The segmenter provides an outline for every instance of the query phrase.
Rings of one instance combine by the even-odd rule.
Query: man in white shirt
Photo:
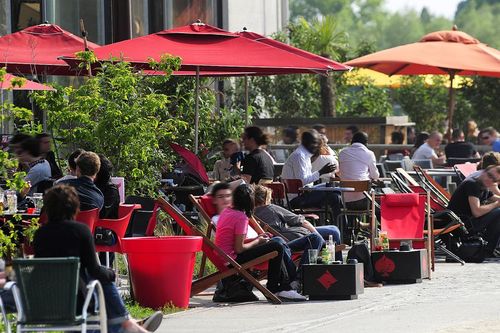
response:
[[[320,175],[332,172],[336,169],[333,164],[329,163],[325,165],[318,171],[312,172],[311,158],[318,150],[320,146],[320,138],[319,133],[315,130],[309,130],[302,134],[301,144],[288,158],[283,167],[281,179],[300,179],[305,186],[319,180]],[[337,216],[341,203],[340,194],[335,192],[306,192],[292,199],[290,203],[293,208],[313,208],[324,207],[328,200],[334,211],[334,216]]]
[[[438,149],[442,141],[442,134],[434,130],[430,135],[426,142],[419,147],[414,153],[412,157],[413,160],[420,160],[425,159],[432,160],[432,164],[435,166],[443,165],[446,161],[446,156],[444,155],[438,157],[437,153],[436,153],[435,149]]]
[[[358,132],[354,134],[350,145],[342,150],[339,155],[339,171],[341,180],[377,180],[379,177],[379,173],[376,166],[376,161],[375,154],[367,148],[368,136],[365,132]],[[367,199],[364,194],[359,192],[354,193],[344,192],[344,200],[347,208],[355,210],[364,210],[367,206]]]

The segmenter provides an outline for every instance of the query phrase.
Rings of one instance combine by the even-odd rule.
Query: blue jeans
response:
[[[284,250],[283,253],[282,264],[284,269],[286,269],[287,278],[288,282],[291,282],[297,279],[297,268],[294,263],[292,259],[292,251],[290,247],[288,245],[283,238],[279,237],[274,237],[270,240],[277,243],[278,243],[282,246]]]
[[[317,232],[322,236],[324,240],[328,240],[330,235],[332,235],[333,239],[336,244],[341,244],[340,231],[338,227],[333,225],[324,225],[326,226],[322,226],[316,227]],[[335,253],[335,260],[340,261],[342,261],[342,253],[343,252],[339,251]]]
[[[301,279],[302,267],[303,264],[308,264],[309,262],[308,249],[317,249],[319,253],[325,242],[322,236],[318,233],[310,233],[310,234],[294,240],[287,243],[288,247],[293,251],[304,251],[302,255],[299,263],[299,267],[297,271],[297,278]]]
[[[106,304],[106,309],[108,321],[108,331],[111,333],[117,333],[121,332],[122,328],[122,323],[129,319],[129,314],[120,295],[119,294],[115,284],[112,282],[108,283],[102,283],[103,291],[104,296]]]

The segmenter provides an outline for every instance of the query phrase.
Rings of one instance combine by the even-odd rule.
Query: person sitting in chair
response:
[[[492,165],[487,168],[477,177],[464,180],[458,187],[453,194],[447,207],[454,212],[465,222],[469,221],[467,227],[474,232],[482,233],[486,241],[488,241],[487,250],[489,255],[500,257],[500,196],[491,193],[488,189],[497,184],[500,180],[500,166],[496,165]]]
[[[31,186],[22,193],[22,195],[29,195],[37,192],[37,186],[43,182],[49,180],[51,176],[50,164],[45,159],[41,157],[38,140],[34,138],[30,137],[21,142],[16,152],[19,162],[28,166],[28,171],[25,180]]]
[[[108,319],[108,328],[109,332],[144,333],[155,330],[160,325],[162,318],[161,311],[157,313],[144,323],[142,327],[131,318],[122,300],[114,283],[115,277],[114,271],[99,265],[96,258],[93,237],[87,225],[73,221],[79,210],[80,204],[76,190],[68,185],[57,185],[44,194],[44,208],[49,221],[37,230],[34,237],[34,245],[35,257],[41,258],[56,257],[78,257],[80,261],[80,277],[83,287],[91,279],[99,280],[102,285],[105,299],[106,311]],[[79,304],[83,306],[83,297],[79,297]]]
[[[309,248],[316,248],[320,249],[325,244],[324,240],[328,240],[331,234],[336,244],[336,260],[342,261],[342,251],[345,247],[341,242],[339,229],[333,225],[328,225],[315,227],[305,219],[303,215],[298,215],[280,206],[271,203],[272,193],[271,189],[261,185],[255,186],[255,216],[273,228],[289,240],[287,244],[292,251],[305,251]],[[318,247],[314,246],[317,243]]]

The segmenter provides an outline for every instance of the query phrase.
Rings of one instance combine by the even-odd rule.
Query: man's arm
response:
[[[500,202],[499,200],[495,200],[494,202],[488,204],[482,205],[481,204],[479,198],[474,196],[468,196],[468,200],[471,210],[473,217],[477,218],[482,216],[488,213],[492,210],[498,207],[500,207]]]
[[[376,166],[376,159],[374,153],[372,153],[370,157],[370,161],[368,165],[369,169],[369,176],[371,180],[377,180],[380,176],[379,172]]]

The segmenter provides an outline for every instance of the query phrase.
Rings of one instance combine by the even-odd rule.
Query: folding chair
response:
[[[385,169],[387,172],[391,172],[396,171],[397,168],[402,168],[404,167],[403,162],[402,160],[398,160],[394,161],[390,160],[385,160],[384,163]]]
[[[414,169],[418,178],[419,178],[421,185],[428,188],[431,192],[438,196],[442,197],[442,200],[446,201],[446,205],[448,203],[451,198],[451,197],[450,193],[446,190],[430,176],[423,169],[423,168],[417,165],[414,165]]]
[[[7,313],[5,307],[3,303],[2,298],[0,298],[0,313],[2,317],[3,325],[6,333],[11,333],[11,329],[9,319],[7,316]]]
[[[387,232],[390,243],[394,244],[406,240],[410,240],[414,242],[424,242],[424,247],[427,251],[427,261],[429,276],[430,277],[432,267],[431,263],[433,250],[432,251],[433,239],[432,224],[430,210],[425,208],[430,206],[430,198],[429,194],[421,195],[414,193],[397,193],[395,194],[388,194],[380,196],[380,229]],[[372,249],[373,251],[376,224],[375,215],[373,212],[372,217]],[[424,225],[425,221],[427,225],[427,230],[431,231],[426,239],[424,236]],[[372,197],[372,211],[375,212],[375,195],[373,192]]]
[[[87,291],[81,314],[77,314],[77,297],[79,277],[79,258],[69,257],[62,258],[15,259],[13,263],[17,281],[9,286],[13,293],[17,309],[17,333],[23,332],[72,331],[100,330],[101,332],[106,333],[107,329],[105,302],[102,287],[96,279],[87,285]],[[98,305],[99,321],[88,318],[89,307],[92,297]]]
[[[461,181],[462,181],[467,177],[476,171],[477,171],[477,164],[479,163],[466,163],[464,164],[456,164],[453,166],[460,180]]]
[[[371,216],[371,205],[367,200],[367,205],[365,209],[359,210],[348,209],[345,202],[344,196],[344,192],[341,192],[342,198],[343,206],[340,213],[337,217],[337,225],[340,229],[341,235],[344,236],[344,232],[343,228],[342,217],[346,217],[350,216],[363,218],[366,221],[367,218]],[[339,184],[340,187],[347,187],[354,188],[354,191],[348,193],[359,193],[370,192],[371,184],[370,180],[341,180]],[[347,226],[351,228],[350,236],[354,240],[356,229],[354,225],[349,226],[350,222],[347,218]]]
[[[274,182],[268,183],[263,185],[267,187],[272,190],[272,203],[280,206],[286,208],[290,209],[290,205],[288,200],[287,193],[284,183],[280,182]],[[310,212],[309,214],[302,214],[306,219],[311,220],[315,222],[319,220],[319,216]]]
[[[271,302],[278,305],[282,302],[275,295],[257,281],[248,270],[252,268],[264,263],[277,256],[277,252],[274,251],[243,264],[238,263],[212,242],[212,240],[203,233],[186,218],[182,214],[179,210],[161,197],[156,200],[156,206],[166,212],[182,229],[186,235],[202,236],[203,240],[202,251],[215,266],[218,271],[214,273],[196,280],[192,282],[191,296],[198,294],[215,284],[222,279],[230,276],[238,274],[245,279],[263,293],[266,298]]]
[[[431,169],[433,168],[433,164],[432,160],[428,159],[412,159],[413,165],[414,167],[417,166],[423,169]]]
[[[432,216],[434,243],[432,257],[432,270],[434,270],[435,262],[435,250],[436,248],[453,260],[464,265],[465,262],[448,249],[444,243],[442,236],[450,235],[459,228],[464,228],[464,224],[458,216],[452,211],[446,208],[442,201],[439,200],[419,185],[407,185],[396,173],[392,173],[391,177],[394,183],[401,193],[413,193],[424,194],[429,193],[430,197],[430,207],[429,209]],[[436,229],[435,224],[441,222],[441,226]],[[424,234],[428,235],[428,230],[424,230]]]
[[[297,214],[300,214],[311,218],[315,221],[318,219],[313,216],[319,214],[323,214],[326,216],[330,213],[332,223],[333,221],[333,212],[329,212],[326,207],[321,208],[321,207],[293,209],[290,204],[290,201],[288,196],[289,194],[300,195],[304,192],[300,189],[304,186],[302,180],[298,179],[282,179],[285,186],[286,194],[287,205],[289,210]]]

